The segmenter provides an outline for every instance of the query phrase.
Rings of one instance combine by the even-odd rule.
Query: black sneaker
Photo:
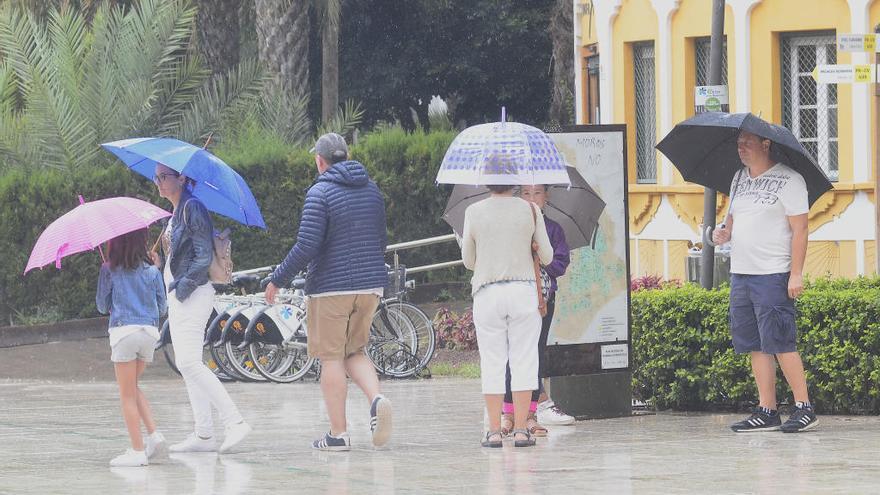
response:
[[[779,429],[781,425],[781,419],[777,411],[768,412],[768,410],[757,406],[751,416],[739,422],[732,424],[731,428],[734,432],[741,433],[755,432],[774,431]]]
[[[350,439],[348,433],[343,433],[338,436],[332,436],[328,431],[322,438],[315,440],[312,444],[313,449],[325,451],[350,451]]]
[[[785,433],[795,433],[810,430],[818,425],[818,420],[817,416],[814,412],[812,407],[799,402],[796,406],[795,410],[786,422],[782,425],[781,430]]]
[[[372,434],[372,442],[374,446],[380,447],[386,444],[390,439],[392,428],[392,410],[390,400],[381,395],[377,395],[371,403],[370,412],[371,417],[370,422],[370,426]]]

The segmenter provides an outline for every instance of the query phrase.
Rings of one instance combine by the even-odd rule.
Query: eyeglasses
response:
[[[181,174],[171,173],[161,173],[154,175],[153,180],[154,182],[158,183],[162,182],[168,177],[177,177]]]

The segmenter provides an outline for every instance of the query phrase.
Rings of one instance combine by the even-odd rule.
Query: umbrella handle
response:
[[[707,245],[714,248],[716,245],[712,240],[712,234],[715,228],[711,226],[706,226],[703,233],[703,241],[704,245]]]

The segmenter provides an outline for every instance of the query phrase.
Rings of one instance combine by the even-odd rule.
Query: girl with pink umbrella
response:
[[[156,428],[149,403],[138,386],[138,380],[148,363],[152,362],[155,345],[159,337],[158,326],[160,317],[168,309],[164,284],[159,270],[151,263],[147,253],[148,229],[140,229],[109,240],[107,260],[101,267],[97,290],[96,303],[99,312],[110,315],[109,341],[119,390],[123,416],[133,447],[110,461],[111,466],[135,467],[148,465],[148,459],[158,453],[165,445],[165,438]],[[146,442],[142,436],[140,428],[142,422],[148,433]]]

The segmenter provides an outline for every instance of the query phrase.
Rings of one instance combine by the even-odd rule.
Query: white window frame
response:
[[[839,170],[839,155],[837,160],[838,170],[830,170],[830,163],[828,151],[831,143],[837,143],[837,149],[839,154],[839,92],[837,102],[831,105],[828,101],[828,91],[817,90],[816,105],[804,105],[800,103],[799,84],[800,77],[813,77],[811,72],[802,72],[798,70],[798,47],[812,46],[816,53],[816,64],[820,65],[835,62],[827,60],[824,44],[815,44],[816,38],[827,37],[829,44],[836,45],[836,37],[832,34],[819,34],[813,33],[786,36],[783,42],[782,50],[790,50],[789,54],[783,54],[781,61],[787,56],[788,67],[782,68],[788,76],[790,100],[791,130],[801,143],[810,142],[815,142],[817,153],[816,159],[818,164],[834,181],[838,180]],[[817,117],[816,138],[803,138],[801,131],[800,113],[801,109],[815,109]],[[838,135],[832,137],[829,132],[828,113],[832,109],[837,110],[838,122]],[[821,143],[827,143],[825,153],[821,152],[823,147]],[[823,119],[827,122],[823,125],[819,124]]]

